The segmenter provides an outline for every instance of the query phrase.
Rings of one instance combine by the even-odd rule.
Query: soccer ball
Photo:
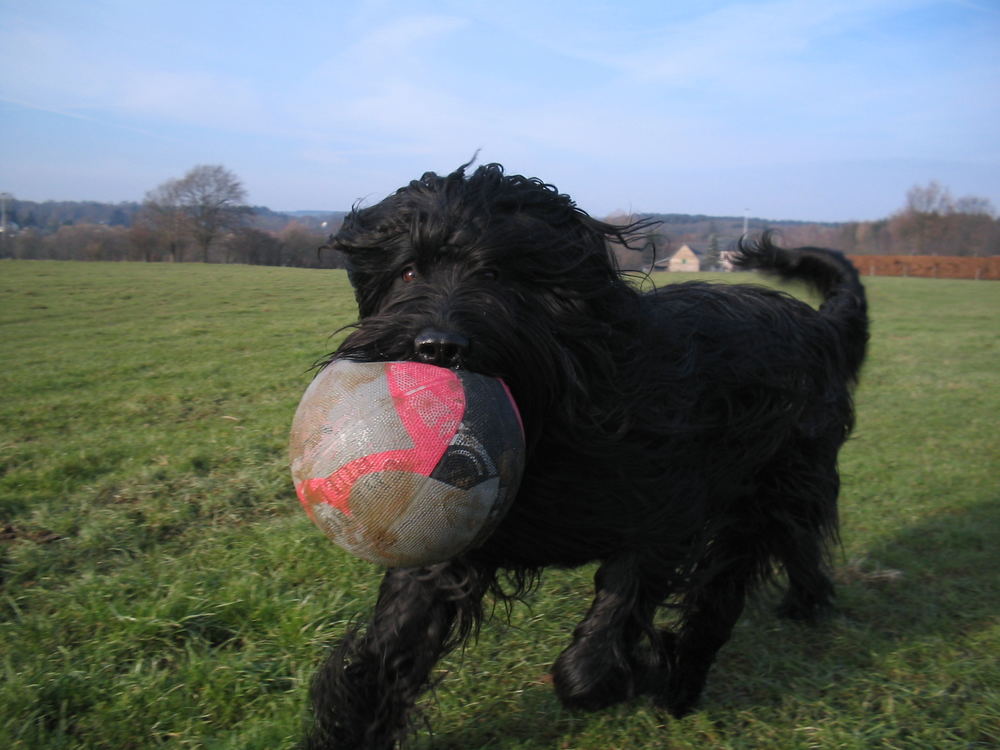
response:
[[[336,359],[318,374],[304,393],[294,417],[290,441],[291,473],[300,502],[316,525],[337,544],[361,558],[390,567],[415,567],[448,560],[483,542],[497,525],[516,495],[524,465],[524,434],[517,407],[503,381],[475,373],[412,362],[361,362]]]

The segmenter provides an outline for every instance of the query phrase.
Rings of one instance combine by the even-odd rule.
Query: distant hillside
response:
[[[61,226],[83,223],[130,227],[141,206],[135,202],[105,203],[90,201],[50,201],[40,202],[17,200],[7,201],[7,223],[22,229],[33,229],[44,232],[57,230]]]
[[[642,219],[654,219],[660,223],[639,248],[614,247],[621,268],[644,268],[687,245],[710,262],[734,245],[745,231],[754,236],[767,229],[778,231],[778,242],[790,247],[808,245],[833,248],[848,253],[894,255],[1000,255],[1000,222],[989,201],[969,197],[930,210],[918,203],[881,220],[864,222],[816,222],[694,214],[650,213],[629,217],[623,215],[609,216],[606,220],[617,224]],[[77,229],[80,236],[98,229],[108,235],[128,233],[139,217],[143,205],[137,202],[105,203],[94,201],[24,201],[7,199],[5,239],[17,239],[18,247],[0,246],[0,257],[47,257],[43,253],[57,251],[27,247],[36,241]],[[259,231],[258,244],[278,241],[282,248],[299,247],[292,255],[297,258],[304,247],[321,245],[331,233],[336,232],[348,212],[311,210],[274,211],[264,206],[254,206],[242,233]],[[126,250],[109,250],[109,239],[90,239],[80,245],[95,257],[128,257]],[[258,249],[230,253],[231,257],[278,257],[275,253]],[[132,253],[145,258],[150,253],[133,249]],[[138,235],[151,229],[143,226]],[[128,240],[134,244],[142,238]]]
[[[14,199],[7,203],[7,219],[9,223],[23,229],[31,228],[43,231],[53,231],[61,226],[80,224],[97,224],[128,227],[133,224],[142,206],[139,202],[106,203],[93,201],[51,201],[39,202]],[[737,237],[742,233],[743,218],[669,213],[650,213],[640,215],[662,222],[662,234],[677,235],[691,234],[706,236],[713,234]],[[320,229],[325,221],[329,227],[340,223],[349,211],[313,210],[276,211],[264,206],[253,206],[252,227],[269,231],[279,231],[293,220],[310,229]],[[763,229],[810,225],[835,227],[839,224],[815,222],[750,218],[748,224],[750,231],[759,231]]]
[[[348,211],[330,211],[308,210],[277,212],[265,207],[254,206],[251,227],[267,231],[280,231],[293,222],[308,230],[320,233],[328,233],[340,225],[343,219],[347,215]]]
[[[132,227],[142,207],[140,202],[105,203],[92,201],[27,201],[14,199],[7,202],[7,223],[15,229],[31,229],[44,233],[53,232],[64,226],[83,224],[94,224],[108,226]],[[338,226],[347,211],[303,211],[277,212],[262,206],[254,206],[250,227],[267,231],[280,231],[294,221],[306,229],[322,233],[326,229]]]
[[[744,234],[744,217],[652,213],[641,215],[641,218],[649,218],[662,222],[656,234],[675,245],[684,244],[698,245],[713,242],[724,248],[738,240]],[[752,235],[768,230],[776,230],[783,233],[788,230],[796,234],[801,233],[803,229],[828,234],[844,225],[838,223],[764,219],[757,217],[746,218],[746,232]]]
[[[666,226],[672,232],[686,233],[687,232],[702,233],[709,232],[742,234],[744,217],[699,215],[666,213],[648,213],[640,216],[656,219]],[[817,226],[838,227],[840,223],[787,220],[779,220],[750,217],[747,221],[749,231],[771,228],[813,225]]]

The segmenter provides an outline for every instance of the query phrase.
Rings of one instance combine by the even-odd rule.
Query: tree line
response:
[[[5,198],[0,247],[0,257],[85,260],[190,261],[340,268],[344,259],[332,250],[322,249],[343,218],[345,212],[285,214],[246,205],[246,191],[238,177],[221,165],[198,165],[179,178],[170,179],[146,193],[142,203],[53,202],[37,203]],[[909,189],[903,207],[885,219],[861,222],[817,223],[670,214],[647,214],[640,217],[608,217],[608,221],[624,221],[630,218],[654,218],[661,222],[641,253],[615,248],[624,267],[647,266],[687,243],[710,262],[742,236],[744,227],[751,233],[777,228],[783,244],[829,246],[851,254],[982,256],[1000,255],[1000,221],[990,200],[975,196],[953,197],[947,188],[933,181]]]
[[[143,203],[102,204],[94,202],[58,202],[36,203],[10,200],[5,206],[0,243],[0,257],[31,259],[135,261],[191,261],[335,268],[344,266],[342,255],[325,247],[331,233],[337,230],[345,212],[313,213],[293,216],[246,205],[246,191],[238,177],[221,165],[196,165],[182,177],[168,180],[146,193]]]
[[[782,232],[787,244],[816,244],[834,247],[850,254],[906,255],[934,255],[976,257],[1000,255],[1000,220],[990,200],[976,196],[953,197],[949,190],[935,180],[926,185],[913,187],[907,192],[905,205],[889,217],[877,221],[851,222],[825,227],[792,227]]]

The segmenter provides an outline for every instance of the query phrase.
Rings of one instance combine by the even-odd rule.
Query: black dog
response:
[[[819,311],[784,294],[759,287],[691,282],[640,294],[616,269],[607,242],[626,242],[649,226],[617,227],[592,219],[552,186],[486,165],[467,176],[464,167],[444,178],[430,172],[374,206],[352,212],[333,241],[346,255],[361,318],[334,356],[366,360],[415,360],[502,377],[522,412],[527,438],[527,468],[518,496],[496,532],[481,546],[448,563],[386,572],[371,621],[353,628],[333,651],[312,685],[314,722],[307,745],[312,748],[391,748],[410,731],[409,714],[439,658],[474,635],[484,616],[484,596],[510,601],[532,588],[545,566],[567,567],[599,560],[593,605],[553,667],[554,688],[564,705],[593,711],[644,693],[678,717],[694,708],[717,650],[728,640],[748,593],[782,566],[789,580],[782,615],[812,621],[830,606],[833,590],[827,571],[826,546],[837,532],[838,454],[854,422],[850,388],[857,379],[867,342],[866,300],[855,269],[837,252],[811,248],[782,250],[765,239],[739,247],[738,264],[811,283],[825,298]],[[654,613],[669,603],[681,616],[674,631],[654,626]]]

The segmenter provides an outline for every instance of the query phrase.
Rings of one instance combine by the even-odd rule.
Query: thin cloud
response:
[[[38,104],[26,101],[2,97],[0,102],[14,107],[42,112],[60,117],[96,124],[102,127],[127,131],[164,141],[180,142],[179,138],[151,130],[115,121],[111,119],[92,116],[78,112]]]

